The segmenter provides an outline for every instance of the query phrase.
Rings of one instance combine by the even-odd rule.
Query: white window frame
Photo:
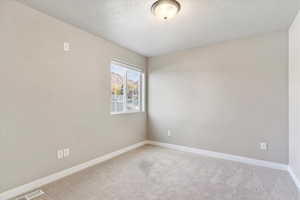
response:
[[[124,99],[123,101],[124,103],[122,112],[112,112],[112,87],[111,80],[110,78],[110,83],[111,87],[110,91],[111,99],[110,97],[111,103],[110,101],[111,106],[110,107],[110,111],[111,115],[127,114],[134,113],[141,113],[145,112],[145,74],[144,70],[140,68],[137,66],[133,65],[117,60],[112,60],[110,64],[110,74],[111,72],[111,68],[112,64],[122,67],[127,70],[125,71],[124,86],[124,93],[123,97]],[[127,73],[129,70],[133,70],[139,72],[140,74],[139,94],[139,111],[128,111],[127,108]]]

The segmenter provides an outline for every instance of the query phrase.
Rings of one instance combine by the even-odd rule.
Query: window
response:
[[[144,111],[144,75],[143,71],[139,69],[116,61],[112,61],[111,64],[111,105],[111,113],[114,114],[140,112]]]

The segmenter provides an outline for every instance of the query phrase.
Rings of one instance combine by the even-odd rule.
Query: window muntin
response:
[[[111,113],[114,114],[128,113],[137,112],[142,112],[144,109],[144,76],[143,72],[139,69],[137,69],[125,64],[113,61],[111,64],[111,96],[112,94],[111,103]]]

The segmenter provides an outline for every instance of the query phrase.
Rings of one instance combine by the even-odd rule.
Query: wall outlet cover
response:
[[[70,43],[66,42],[64,42],[64,51],[70,51]]]
[[[264,142],[262,143],[260,143],[260,148],[261,150],[265,150],[265,152],[268,148],[268,144]]]
[[[57,153],[57,158],[59,159],[63,159],[64,155],[64,151],[62,150],[58,150]]]
[[[64,150],[64,157],[68,157],[70,154],[70,150],[71,149],[67,148],[65,149]]]
[[[171,136],[171,130],[168,130],[167,135],[170,136]]]

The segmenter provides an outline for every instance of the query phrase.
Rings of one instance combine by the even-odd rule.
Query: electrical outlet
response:
[[[63,159],[64,155],[64,151],[62,150],[58,150],[57,153],[57,157],[59,160]]]
[[[67,148],[65,149],[64,150],[64,157],[68,157],[70,154],[70,150],[71,149]]]
[[[268,147],[267,143],[263,142],[264,143],[260,143],[260,149],[265,151],[269,148]]]
[[[171,130],[168,130],[167,134],[169,138],[171,135]]]
[[[64,42],[64,51],[70,51],[70,43],[66,42]]]

